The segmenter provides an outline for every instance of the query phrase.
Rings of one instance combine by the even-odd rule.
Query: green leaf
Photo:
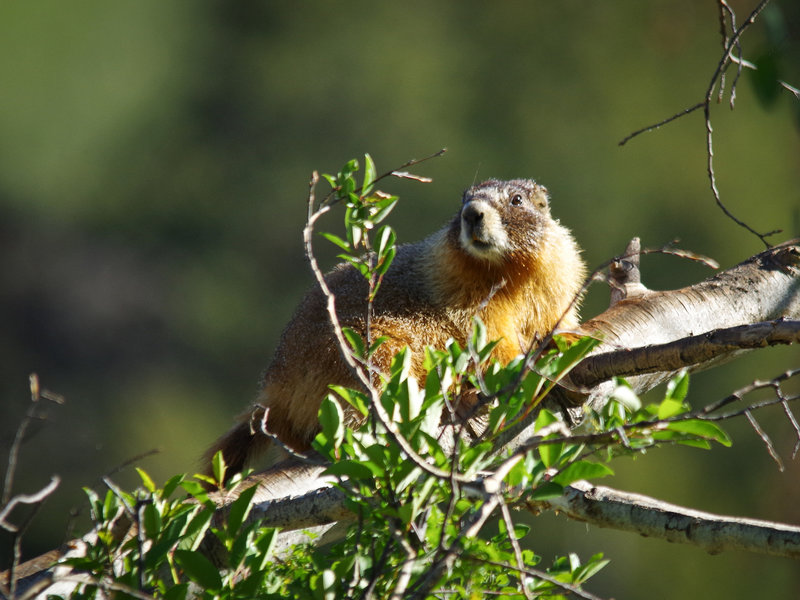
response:
[[[225,476],[227,469],[227,465],[226,467],[224,459],[221,449],[214,454],[212,461],[212,469],[214,477],[217,482],[221,482],[225,481]]]
[[[509,472],[504,481],[511,487],[521,486],[523,488],[529,487],[533,481],[534,475],[533,471],[536,464],[543,464],[535,459],[532,452],[527,452],[524,460],[517,463]]]
[[[439,393],[435,394],[432,398],[428,395],[427,390],[424,392],[425,398],[423,412],[423,417],[420,423],[420,430],[425,433],[437,439],[440,430],[441,416],[445,405],[444,400]]]
[[[686,408],[683,402],[667,398],[659,404],[657,415],[659,419],[664,420],[676,416],[685,412]]]
[[[101,519],[101,506],[99,497],[97,493],[92,489],[87,487],[82,488],[87,497],[92,511],[94,513],[93,518],[97,519]]]
[[[633,413],[641,409],[642,406],[641,401],[637,395],[626,381],[620,378],[615,378],[616,386],[610,397],[617,401],[629,411]]]
[[[479,354],[482,360],[481,351],[487,346],[487,330],[485,325],[479,317],[475,316],[473,319],[473,331],[470,340],[470,345],[472,349]]]
[[[388,336],[381,336],[376,338],[370,346],[368,353],[369,356],[372,356],[375,352],[382,344],[391,338]]]
[[[181,482],[184,478],[184,475],[175,475],[168,480],[164,485],[162,493],[164,498],[170,497],[179,486]]]
[[[558,421],[560,419],[551,411],[546,409],[542,409],[537,416],[535,423],[534,431],[538,432],[542,429]]]
[[[457,341],[453,339],[447,341],[446,347],[453,365],[453,370],[457,373],[464,374],[470,359],[469,353],[465,352]]]
[[[372,224],[377,224],[385,220],[397,204],[398,199],[395,195],[389,198],[383,199],[375,204],[380,208],[372,214],[369,220]]]
[[[488,454],[493,449],[493,443],[486,441],[481,443],[475,444],[464,450],[460,457],[462,468],[469,477],[473,472],[486,466]]]
[[[688,393],[689,385],[689,375],[687,370],[683,369],[668,382],[666,394],[665,398],[671,400],[683,403]]]
[[[396,235],[389,226],[383,226],[378,232],[376,239],[377,243],[377,250],[376,250],[378,262],[375,268],[375,274],[380,277],[386,273],[391,265],[396,254]]]
[[[522,523],[513,523],[514,530],[513,535],[516,540],[522,539],[524,537],[528,534],[531,528],[527,525]],[[500,532],[503,537],[507,537],[508,533],[507,526],[504,520],[500,520],[498,523],[498,528]]]
[[[354,158],[348,161],[344,166],[340,174],[342,176],[346,177],[351,175],[359,169],[359,164],[358,160]]]
[[[364,463],[375,475],[383,475],[385,472],[387,464],[389,464],[389,450],[387,446],[381,443],[374,443],[363,448],[363,452],[370,459]]]
[[[591,557],[587,563],[574,570],[573,575],[573,583],[580,584],[586,581],[611,562],[607,559],[603,559],[603,554],[599,553]]]
[[[365,357],[365,346],[363,338],[359,334],[349,327],[342,327],[343,334],[354,353],[359,357]]]
[[[172,538],[162,538],[161,540],[151,546],[147,551],[145,557],[144,568],[147,570],[158,568],[163,562],[168,552],[171,552],[176,543],[176,539]]]
[[[357,224],[351,225],[347,228],[348,238],[351,244],[354,249],[359,247],[361,243],[362,239],[362,230],[360,224],[356,223]]]
[[[216,506],[213,501],[209,497],[207,491],[203,485],[197,481],[193,480],[183,480],[180,485],[183,489],[202,504],[205,506],[215,507]]]
[[[407,380],[411,368],[412,360],[412,354],[409,348],[406,346],[396,353],[391,362],[390,367],[390,374],[393,380],[402,381]]]
[[[320,423],[322,430],[321,434],[333,448],[338,448],[342,441],[344,436],[344,417],[340,404],[328,394],[322,401],[318,414]]]
[[[545,365],[543,373],[548,372],[553,379],[557,379],[561,377],[574,367],[585,356],[600,343],[599,339],[587,336],[581,338],[573,343],[565,350]]]
[[[702,420],[685,420],[672,422],[668,424],[668,429],[674,431],[695,435],[702,438],[712,440],[717,442],[724,446],[729,447],[732,445],[732,441],[725,431],[713,422]]]
[[[379,229],[376,235],[375,243],[376,251],[379,257],[383,255],[389,248],[395,245],[396,241],[396,235],[391,227],[386,224]]]
[[[348,241],[341,238],[331,233],[322,232],[318,235],[320,235],[335,245],[339,247],[347,252],[352,252],[353,250]]]
[[[106,521],[111,520],[115,516],[120,505],[120,502],[116,495],[109,489],[106,494],[102,508],[102,519]]]
[[[563,487],[554,481],[548,481],[537,486],[530,495],[530,500],[545,500],[562,496],[563,494]]]
[[[708,450],[711,448],[711,444],[708,440],[702,439],[691,438],[687,439],[679,439],[675,442],[680,445],[687,446],[700,449]]]
[[[368,413],[368,401],[366,396],[364,393],[341,386],[332,384],[328,387],[345,401],[356,409],[365,417]]]
[[[144,529],[148,538],[152,540],[157,538],[162,526],[162,520],[160,512],[153,502],[151,502],[145,505],[143,513]]]
[[[188,590],[188,583],[179,583],[181,584],[174,585],[170,587],[165,591],[163,596],[164,600],[185,600],[187,596]]]
[[[550,468],[557,464],[563,448],[563,443],[550,443],[540,444],[538,447],[539,455],[542,461],[547,468]]]
[[[205,508],[194,515],[188,524],[182,538],[179,543],[179,548],[189,550],[196,550],[202,541],[205,534],[209,526],[214,513],[214,508]]]
[[[258,523],[250,523],[237,532],[230,545],[230,549],[228,555],[228,567],[232,569],[237,569],[242,566],[248,554],[253,551],[252,543],[252,539],[254,531],[259,525]]]
[[[143,485],[147,491],[154,494],[157,488],[155,484],[148,474],[143,470],[137,467],[136,466],[136,470],[139,475]]]
[[[198,552],[185,550],[176,550],[174,553],[175,560],[184,571],[189,578],[207,590],[216,591],[221,590],[222,586],[222,581],[219,573],[216,567],[204,556]]]
[[[330,184],[331,188],[335,188],[337,185],[336,181],[336,177],[333,176],[329,174],[324,174],[323,172],[322,177]]]
[[[371,481],[373,477],[382,475],[385,471],[381,466],[373,462],[361,463],[349,460],[342,460],[334,463],[325,469],[325,473],[330,475],[347,477],[354,480],[362,480]]]
[[[371,191],[374,182],[376,177],[376,168],[373,160],[369,154],[364,154],[364,172],[362,188],[362,195],[368,195]]]
[[[550,443],[538,445],[538,449],[540,457],[547,468],[554,466],[558,461],[563,449],[563,443]],[[553,413],[546,409],[542,409],[537,417],[535,424],[535,431],[538,431],[549,425],[558,421],[558,417]]]
[[[403,401],[401,404],[403,422],[408,423],[417,418],[420,414],[424,399],[424,393],[419,390],[416,379],[412,378],[406,378],[402,383],[403,392],[401,397]]]
[[[244,490],[234,502],[230,504],[227,527],[230,535],[235,535],[238,531],[249,513],[252,506],[252,499],[259,486],[254,485]]]
[[[552,480],[554,482],[562,486],[566,486],[575,481],[583,479],[589,479],[613,475],[613,470],[604,464],[592,462],[584,460],[580,460],[570,464],[558,473]]]
[[[278,528],[266,528],[254,540],[254,544],[258,551],[256,563],[250,566],[256,571],[261,571],[265,569],[270,561],[277,540]]]

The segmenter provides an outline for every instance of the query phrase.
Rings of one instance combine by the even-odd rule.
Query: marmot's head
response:
[[[514,254],[528,254],[535,250],[542,233],[552,221],[550,216],[546,189],[532,180],[515,180],[507,181],[489,180],[469,188],[463,195],[463,202],[459,217],[454,224],[459,227],[459,244],[471,257],[496,263]]]

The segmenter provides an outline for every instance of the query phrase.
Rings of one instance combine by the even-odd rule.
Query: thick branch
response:
[[[746,349],[764,346],[751,335],[758,331],[773,337],[764,343],[790,343],[796,339],[795,326],[778,320],[800,321],[800,246],[796,240],[767,250],[728,270],[695,285],[672,291],[654,291],[638,288],[635,294],[617,302],[602,314],[583,323],[580,328],[581,333],[600,337],[604,341],[591,356],[572,371],[571,380],[582,385],[580,390],[555,390],[559,400],[573,406],[586,404],[596,407],[601,406],[610,392],[610,385],[601,382],[615,375],[630,376],[628,380],[636,392],[642,393],[665,381],[679,368],[703,369],[735,356]],[[616,357],[622,363],[610,365]],[[686,356],[675,356],[683,350]]]
[[[645,536],[694,545],[704,549],[713,554],[727,550],[738,549],[752,552],[796,559],[800,558],[800,527],[760,520],[722,516],[681,507],[638,494],[622,492],[601,486],[595,486],[584,480],[570,485],[563,496],[546,502],[547,508],[561,511],[571,518],[589,523],[593,525],[638,533]]]
[[[599,526],[634,532],[646,536],[694,545],[713,553],[734,549],[792,558],[800,558],[800,527],[753,519],[717,515],[675,505],[642,495],[620,491],[582,481],[567,486],[562,497],[531,505],[531,510],[552,509],[565,513],[571,518]],[[343,508],[343,493],[324,485],[303,495],[272,499],[268,503],[259,505],[260,517],[265,519],[265,525],[272,526],[282,525],[291,528],[301,528],[313,523],[317,525],[335,520],[346,514]],[[301,469],[291,474],[309,487],[314,487],[319,481],[310,470]],[[284,521],[287,509],[315,516],[290,523]]]
[[[615,376],[623,377],[677,370],[684,368],[699,369],[722,357],[731,357],[741,351],[782,344],[800,343],[800,321],[778,320],[715,330],[698,336],[691,336],[663,344],[643,346],[639,348],[616,350],[587,357],[570,377],[574,384],[589,388]]]

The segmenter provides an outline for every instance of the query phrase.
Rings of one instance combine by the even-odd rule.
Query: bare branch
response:
[[[755,431],[763,441],[770,455],[777,464],[780,471],[784,471],[784,465],[777,452],[772,441],[753,416],[751,410],[745,409],[744,414],[748,421]]]
[[[730,91],[730,108],[734,107],[737,84],[742,70],[741,36],[756,20],[770,0],[761,0],[741,26],[737,28],[734,11],[725,0],[718,0],[720,28],[723,48],[723,53],[709,82],[703,101],[681,111],[659,122],[633,132],[619,142],[620,147],[643,133],[649,132],[678,119],[699,109],[703,109],[706,134],[707,170],[710,187],[716,203],[726,216],[740,226],[756,236],[769,248],[768,238],[781,230],[775,230],[761,233],[736,217],[723,203],[718,188],[714,169],[713,134],[710,112],[714,92],[718,85],[718,101],[721,101],[724,94],[726,71],[731,62],[737,63],[737,74]],[[731,35],[729,35],[727,23],[729,17]],[[734,50],[738,53],[735,57]]]
[[[657,500],[643,495],[618,491],[584,482],[575,482],[566,489],[564,496],[541,503],[552,509],[557,510],[572,518],[598,526],[633,532],[651,537],[698,546],[712,553],[735,549],[796,559],[800,558],[800,527],[760,520],[722,516],[686,508]],[[541,510],[542,504],[532,504],[531,510]]]
[[[31,396],[31,402],[25,415],[18,426],[9,454],[2,496],[0,504],[4,505],[9,501],[18,460],[19,450],[24,439],[28,428],[33,420],[39,418],[40,406],[39,401],[43,398],[58,404],[64,404],[63,396],[41,389],[37,374],[33,373],[29,377],[29,381]]]
[[[615,376],[624,377],[667,371],[677,371],[683,368],[699,368],[719,357],[727,357],[738,351],[782,344],[800,343],[800,321],[779,320],[714,330],[700,335],[688,336],[668,343],[606,352],[588,357],[569,374],[573,384],[589,388]]]
[[[780,387],[781,383],[800,374],[800,369],[787,371],[767,381],[757,380],[722,399],[708,405],[703,409],[702,414],[705,415],[710,414],[734,402],[742,400],[743,396],[757,390],[769,387],[775,389],[781,402],[785,402],[786,398],[780,393]]]
[[[30,494],[20,494],[13,497],[4,505],[0,511],[0,526],[7,531],[13,533],[19,531],[18,527],[5,520],[18,504],[37,504],[42,502],[57,489],[60,483],[60,477],[53,475],[50,482],[37,492]]]
[[[679,112],[657,123],[645,127],[635,131],[628,135],[619,142],[618,145],[622,146],[632,139],[640,135],[657,129],[669,123],[689,114],[703,107],[704,103],[700,102]]]
[[[515,535],[514,525],[507,504],[501,501],[500,506],[501,514],[506,528],[507,536],[513,548],[517,570],[524,575],[525,566],[520,545]],[[533,598],[526,584],[525,577],[521,576],[519,586],[525,596],[526,599],[531,600]]]

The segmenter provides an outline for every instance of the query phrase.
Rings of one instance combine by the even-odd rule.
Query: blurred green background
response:
[[[218,2],[45,2],[0,3],[0,441],[6,450],[28,402],[28,373],[38,372],[44,386],[67,396],[67,405],[51,408],[23,447],[15,491],[30,492],[58,473],[65,480],[25,536],[26,557],[48,549],[65,539],[72,509],[86,513],[80,486],[98,486],[98,477],[137,454],[159,447],[160,454],[137,463],[158,479],[197,468],[200,453],[252,399],[258,374],[268,362],[282,328],[311,280],[300,243],[310,171],[334,172],[347,160],[369,151],[382,171],[447,146],[447,155],[414,169],[435,183],[391,181],[383,187],[402,196],[392,221],[401,240],[411,241],[433,232],[457,210],[461,191],[477,179],[534,177],[550,189],[554,213],[573,230],[593,266],[620,252],[634,234],[653,247],[680,237],[680,246],[715,258],[726,268],[762,249],[761,243],[722,215],[707,186],[703,116],[698,112],[618,148],[623,136],[701,100],[722,52],[715,2],[708,0],[491,3],[471,2]],[[777,0],[743,39],[745,56],[762,64],[761,77],[743,73],[733,113],[725,103],[713,107],[717,175],[723,199],[736,215],[759,230],[784,229],[777,241],[800,235],[800,149],[798,100],[774,84],[774,75],[800,86],[800,3]],[[556,553],[604,551],[613,563],[588,586],[597,594],[621,598],[798,598],[800,571],[796,562],[732,552],[712,557],[696,549],[583,526],[550,516],[533,521],[532,544],[548,564]],[[674,447],[617,463],[612,485],[709,511],[800,523],[800,459],[790,460],[794,439],[785,418],[776,412],[761,418],[787,465],[780,473],[755,434],[743,423],[730,424],[735,446],[708,452]],[[690,401],[700,406],[750,382],[799,365],[796,348],[767,349],[693,379]],[[646,285],[659,289],[679,287],[711,275],[704,267],[674,258],[648,256],[642,265]],[[587,299],[583,315],[598,314],[607,303],[607,290],[596,287]],[[742,22],[755,2],[732,2]],[[137,481],[130,468],[113,476],[125,486]],[[4,567],[10,543],[0,538]],[[322,224],[336,232],[338,218]]]

